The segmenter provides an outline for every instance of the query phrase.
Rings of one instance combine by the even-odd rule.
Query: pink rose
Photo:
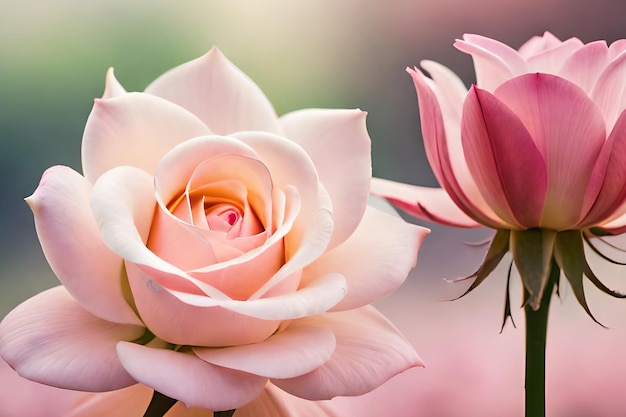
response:
[[[356,110],[302,110],[277,118],[271,104],[255,84],[215,49],[202,57],[171,70],[153,82],[144,93],[127,93],[109,70],[103,99],[97,99],[87,122],[82,145],[83,175],[63,166],[49,168],[36,191],[27,201],[34,212],[37,232],[46,257],[63,285],[35,296],[12,311],[0,324],[0,353],[23,377],[64,388],[92,391],[116,390],[139,382],[191,406],[219,410],[242,407],[259,395],[268,381],[294,395],[314,400],[367,392],[402,370],[422,364],[411,346],[369,303],[389,294],[401,284],[416,261],[416,252],[427,231],[367,205],[371,176],[370,145],[363,112]]]

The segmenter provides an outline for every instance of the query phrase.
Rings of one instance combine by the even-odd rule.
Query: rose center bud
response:
[[[227,204],[218,204],[206,207],[205,208],[205,214],[207,221],[210,230],[226,232],[231,230],[242,218],[241,212],[237,208]]]

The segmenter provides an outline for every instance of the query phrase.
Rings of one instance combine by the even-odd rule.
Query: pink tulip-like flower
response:
[[[116,390],[139,382],[190,406],[216,410],[238,409],[258,397],[270,379],[274,385],[297,396],[315,400],[367,392],[395,374],[422,363],[410,344],[369,303],[397,289],[415,263],[417,250],[427,231],[367,205],[371,178],[370,145],[363,112],[356,110],[301,110],[278,118],[268,100],[256,85],[215,48],[206,55],[165,73],[141,93],[127,93],[109,70],[103,99],[97,99],[87,122],[82,143],[83,175],[60,165],[46,171],[37,190],[27,201],[34,213],[37,232],[47,260],[63,285],[37,295],[14,309],[0,324],[0,354],[23,377],[59,387],[87,391]]]
[[[431,80],[418,70],[408,70],[416,85],[426,154],[441,189],[419,187],[378,180],[373,184],[373,193],[385,196],[399,207],[420,218],[444,224],[465,227],[487,226],[498,230],[482,267],[474,274],[477,278],[471,288],[481,283],[510,249],[527,291],[527,301],[534,310],[538,308],[547,282],[552,258],[566,275],[583,307],[587,308],[582,287],[583,274],[602,290],[616,296],[622,296],[607,289],[592,273],[584,258],[583,240],[598,235],[626,232],[626,116],[623,111],[626,106],[626,40],[618,41],[608,46],[603,40],[586,44],[575,38],[562,42],[549,33],[530,40],[517,51],[495,40],[475,35],[466,35],[454,45],[473,57],[478,81],[467,91],[460,79],[445,67],[428,60],[421,64],[432,76]]]

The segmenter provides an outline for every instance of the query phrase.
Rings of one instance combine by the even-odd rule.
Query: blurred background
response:
[[[426,59],[438,60],[459,74],[468,86],[474,81],[471,58],[453,48],[452,43],[466,32],[491,36],[516,48],[529,38],[548,30],[562,39],[575,36],[586,42],[605,38],[609,42],[626,36],[626,3],[622,0],[333,0],[302,1],[282,0],[181,1],[147,0],[124,1],[26,0],[19,2],[0,0],[0,233],[0,318],[30,295],[57,284],[39,248],[31,214],[23,199],[34,191],[44,170],[54,164],[68,165],[80,171],[80,146],[83,127],[94,98],[103,94],[105,70],[112,65],[120,82],[130,91],[141,91],[162,72],[205,53],[215,44],[264,90],[279,114],[308,107],[360,108],[368,112],[368,127],[373,143],[373,168],[375,176],[422,185],[437,185],[424,156],[414,87],[404,69]],[[423,394],[412,396],[403,416],[492,415],[522,415],[523,387],[523,311],[514,308],[518,329],[509,325],[499,334],[504,300],[506,265],[471,295],[454,302],[442,302],[460,295],[468,284],[450,284],[440,279],[469,275],[479,264],[485,249],[463,243],[483,241],[489,234],[484,230],[458,230],[422,223],[433,230],[420,253],[419,265],[401,290],[378,305],[411,340],[428,365],[401,383]],[[626,302],[613,301],[589,288],[590,305],[599,320],[613,329],[605,330],[588,319],[566,289],[562,302],[555,302],[550,330],[548,390],[549,406],[569,417],[626,415],[626,399],[610,389],[626,385]],[[626,290],[626,271],[598,266],[598,273],[612,286]],[[513,280],[512,293],[514,307],[521,296],[517,278]],[[449,403],[465,405],[466,414],[449,413]],[[616,407],[607,411],[599,405]]]

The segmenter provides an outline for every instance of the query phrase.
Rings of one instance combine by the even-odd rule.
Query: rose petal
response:
[[[150,348],[132,343],[121,342],[116,346],[120,360],[128,372],[140,382],[167,396],[180,400],[190,407],[198,407],[213,410],[227,410],[239,408],[250,402],[260,394],[266,384],[267,378],[213,365],[201,360],[192,353]]]
[[[85,177],[92,182],[105,172],[113,167],[127,165],[138,167],[150,173],[154,172],[159,161],[165,153],[178,144],[193,137],[207,135],[210,131],[202,121],[181,107],[160,98],[140,93],[131,93],[108,99],[97,99],[85,127],[82,144],[82,160]]]
[[[295,292],[283,294],[278,296],[245,301],[231,300],[220,300],[194,294],[169,291],[185,303],[202,307],[219,306],[237,313],[266,320],[289,320],[323,313],[335,305],[346,295],[347,291],[345,278],[341,274],[332,273],[319,277],[309,284],[304,286]]]
[[[105,79],[105,89],[103,94],[102,99],[106,99],[114,97],[123,95],[127,93],[123,86],[121,85],[115,77],[113,68],[111,67],[107,71]]]
[[[114,345],[121,340],[132,341],[143,335],[145,328],[138,326],[113,324],[95,317],[82,308],[63,287],[59,286],[45,291],[24,302],[8,314],[0,325],[0,342],[2,357],[22,376],[34,381],[63,388],[90,391],[105,391],[123,388],[136,382],[122,367],[117,357]]]
[[[329,359],[335,349],[335,338],[332,331],[326,328],[293,325],[261,342],[244,345],[220,348],[193,348],[194,353],[202,359],[212,364],[270,378],[289,378],[302,375],[319,367]]]
[[[175,344],[201,346],[225,346],[238,345],[258,342],[264,340],[276,331],[280,322],[270,320],[264,320],[237,313],[220,307],[218,301],[201,295],[201,299],[212,300],[212,305],[205,307],[185,303],[158,284],[147,274],[135,265],[128,263],[127,267],[130,286],[140,315],[152,333],[162,339]]]
[[[330,313],[315,317],[309,317],[301,320],[308,325],[316,325],[330,328],[336,336],[337,346],[331,359],[323,365],[310,373],[290,379],[271,379],[274,384],[290,393],[306,399],[315,400],[325,400],[340,395],[361,395],[379,386],[393,376],[411,367],[422,366],[422,362],[408,341],[377,311],[371,306],[359,309],[336,313]]]
[[[49,169],[43,175],[39,186],[33,195],[26,199],[34,214],[37,233],[44,253],[53,271],[71,294],[84,308],[102,319],[118,323],[141,325],[140,321],[125,299],[121,285],[123,263],[121,258],[110,250],[103,242],[96,222],[89,206],[89,199],[93,186],[79,174],[68,167],[57,166]]]
[[[236,409],[237,417],[339,417],[340,415],[335,410],[336,406],[323,402],[317,402],[305,400],[291,395],[283,391],[270,383],[268,383],[262,393],[252,402],[243,407]]]
[[[457,227],[481,227],[482,225],[473,220],[469,217],[455,204],[446,191],[440,188],[432,188],[400,183],[393,181],[377,178],[372,178],[371,189],[371,194],[383,197],[389,201],[395,206],[411,215],[424,220]]]
[[[280,123],[286,136],[300,144],[311,158],[324,187],[329,194],[333,204],[333,222],[335,226],[329,248],[336,246],[350,236],[357,226],[367,204],[371,174],[371,146],[365,123],[366,113],[359,110],[327,110],[309,109],[290,113],[280,117]]]
[[[103,393],[81,393],[76,401],[70,413],[62,417],[96,417],[127,416],[139,416],[143,415],[151,401],[153,390],[146,386],[139,384],[135,384],[124,389]],[[171,417],[169,412],[166,417]]]
[[[103,241],[116,253],[127,261],[188,281],[206,294],[216,298],[229,298],[224,294],[213,287],[193,278],[175,266],[160,258],[146,247],[146,243],[156,204],[153,193],[152,177],[143,171],[137,168],[125,166],[115,168],[105,173],[95,184],[91,200],[91,208],[100,226]]]
[[[239,131],[252,130],[279,133],[276,113],[267,98],[255,83],[224,56],[216,47],[203,56],[179,66],[165,73],[148,86],[145,91],[180,105],[199,117],[217,134],[228,134]]]
[[[406,222],[396,215],[390,215],[369,206],[361,223],[353,235],[341,245],[323,255],[311,265],[304,269],[303,282],[309,282],[327,273],[334,272],[342,274],[346,279],[348,290],[346,297],[330,310],[337,311],[356,308],[373,302],[389,294],[400,286],[416,263],[418,248],[429,230]]]

